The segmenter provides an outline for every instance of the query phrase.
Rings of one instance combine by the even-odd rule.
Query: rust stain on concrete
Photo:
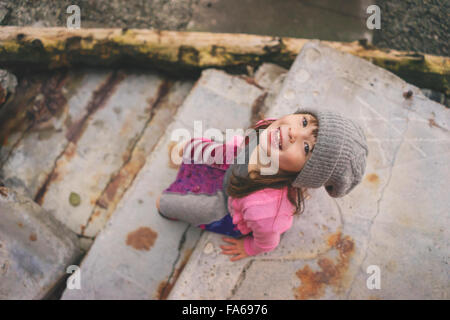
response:
[[[117,194],[120,187],[127,179],[127,174],[123,171],[125,170],[121,170],[111,181],[108,185],[105,191],[104,195],[106,195],[106,200],[104,197],[100,198],[103,202],[107,204],[109,202],[113,201],[116,194]]]
[[[76,153],[77,145],[75,143],[69,142],[64,153],[65,158],[69,161],[70,160],[74,157]]]
[[[76,143],[79,139],[86,128],[89,117],[104,106],[117,87],[120,83],[126,76],[123,72],[115,72],[109,76],[109,77],[94,93],[86,108],[87,112],[81,119],[73,123],[68,129],[66,136],[67,140]]]
[[[6,111],[0,119],[0,136],[2,145],[6,145],[10,134],[14,132],[19,132],[34,128],[38,129],[43,126],[47,126],[50,119],[54,116],[59,116],[68,99],[62,93],[62,88],[67,80],[67,71],[55,72],[43,74],[35,74],[19,79],[19,81],[14,98],[6,103],[3,107]]]
[[[34,242],[35,241],[37,240],[37,235],[33,233],[31,235],[30,233],[29,240]]]
[[[238,75],[238,78],[242,79],[248,83],[249,84],[255,86],[260,89],[263,90],[264,88],[258,84],[254,78],[244,75]]]
[[[372,183],[378,183],[379,181],[379,176],[377,174],[373,173],[369,174],[366,177],[367,180]]]
[[[119,171],[112,177],[96,202],[99,207],[105,210],[95,215],[90,215],[87,225],[88,225],[102,214],[107,221],[114,211],[118,203],[139,172],[145,164],[147,156],[153,150],[146,150],[138,145],[144,131],[148,126],[154,115],[155,110],[160,104],[168,93],[173,84],[169,80],[164,80],[159,87],[156,95],[156,99],[150,99],[153,105],[149,106],[149,110],[150,114],[146,124],[141,133],[130,145],[122,156],[123,164]]]
[[[429,118],[431,119],[427,119],[429,120],[429,124],[430,128],[432,127],[436,127],[443,130],[447,132],[448,130],[444,128],[437,124],[433,118]]]
[[[103,209],[107,209],[108,207],[108,203],[103,199],[101,198],[97,200],[96,205],[101,208]]]
[[[99,198],[94,203],[100,208],[106,210],[106,211],[95,210],[94,213],[90,217],[87,224],[88,225],[97,218],[103,214],[105,217],[105,219],[109,219],[110,216],[115,209],[116,206],[127,189],[134,179],[137,174],[144,164],[145,159],[140,163],[136,163],[136,161],[131,161],[126,164],[110,181]]]
[[[156,240],[157,237],[157,233],[150,228],[146,227],[140,227],[140,228],[132,232],[127,235],[126,243],[127,245],[132,247],[137,250],[144,250],[149,251],[154,244]]]
[[[58,178],[58,174],[55,170],[48,175],[46,180],[39,190],[38,191],[35,197],[34,201],[40,205],[44,204],[43,203],[44,198],[50,184],[50,183]]]
[[[58,176],[55,171],[62,167],[64,162],[59,162],[63,159],[70,160],[74,155],[76,148],[76,144],[83,132],[87,124],[89,117],[98,110],[103,107],[107,100],[112,94],[119,83],[125,78],[125,74],[122,72],[114,72],[101,87],[94,92],[93,97],[86,108],[87,112],[80,120],[71,125],[66,134],[66,137],[69,142],[65,149],[58,157],[53,170],[47,177],[45,181],[36,194],[35,200],[38,204],[42,205],[46,193],[50,185]]]
[[[175,269],[175,270],[170,280],[171,281],[167,280],[161,282],[158,287],[156,297],[160,300],[166,300],[176,282],[187,263],[193,251],[192,249],[188,249],[185,253],[183,259],[180,264],[180,267]]]
[[[43,75],[41,74],[30,76],[29,79],[20,79],[18,88],[15,95],[15,98],[10,101],[2,108],[4,114],[0,118],[0,141],[2,145],[10,145],[10,150],[0,166],[4,164],[9,158],[27,133],[32,130],[38,131],[40,136],[41,131],[49,131],[54,130],[54,117],[61,117],[67,104],[67,97],[62,93],[64,85],[68,79],[68,71],[62,71]],[[14,141],[9,142],[9,135],[15,132],[21,132],[20,137]]]
[[[339,232],[329,236],[327,240],[328,244],[339,252],[339,255],[336,262],[329,258],[325,257],[319,259],[317,263],[321,270],[319,271],[313,271],[308,265],[296,272],[297,277],[301,280],[301,285],[295,289],[294,295],[296,299],[316,299],[321,297],[325,292],[326,286],[333,286],[338,293],[341,290],[342,282],[344,276],[348,268],[350,258],[354,252],[354,241],[348,236],[342,237],[341,232]]]
[[[0,187],[0,195],[4,197],[7,197],[8,195],[8,191],[6,187]]]
[[[146,155],[139,151],[136,151],[131,158],[110,181],[107,186],[105,190],[99,199],[105,207],[110,207],[111,204],[115,204],[121,197],[125,191],[134,179],[142,167],[145,165]]]
[[[67,99],[62,92],[62,88],[68,79],[68,74],[67,71],[51,77],[50,78],[41,89],[41,94],[37,96],[28,116],[32,116],[34,128],[39,129],[45,128],[49,125],[48,121],[50,121],[55,117],[60,117],[67,102]],[[39,100],[38,97],[42,97]]]

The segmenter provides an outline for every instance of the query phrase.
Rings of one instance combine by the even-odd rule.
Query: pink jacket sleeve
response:
[[[280,234],[275,232],[269,233],[265,233],[257,232],[253,231],[253,236],[248,236],[244,238],[244,248],[248,256],[252,256],[256,255],[260,253],[267,252],[271,251],[277,247],[280,241]]]
[[[197,163],[201,163],[211,165],[215,165],[218,158],[215,156],[219,154],[223,155],[221,163],[223,164],[227,162],[228,158],[231,162],[237,152],[236,147],[239,147],[242,142],[244,137],[240,135],[234,135],[231,140],[224,143],[215,142],[209,139],[205,138],[192,138],[189,143],[184,146],[183,154],[185,159],[190,161],[193,160]]]
[[[249,256],[257,255],[257,254],[270,251],[276,248],[280,241],[281,231],[277,227],[277,223],[274,223],[274,217],[265,218],[256,220],[246,220],[246,224],[252,231],[252,236],[244,237],[244,248],[246,252]],[[260,205],[251,206],[245,210],[244,216],[253,216],[261,210],[267,210],[267,207]]]

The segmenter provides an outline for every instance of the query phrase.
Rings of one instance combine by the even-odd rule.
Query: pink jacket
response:
[[[242,198],[228,198],[228,207],[234,223],[242,234],[248,234],[252,231],[252,235],[244,238],[244,247],[247,254],[251,256],[264,252],[270,251],[277,247],[280,241],[280,236],[292,226],[294,206],[289,201],[287,197],[287,186],[282,189],[274,189],[268,188],[260,190]]]
[[[253,234],[244,238],[244,245],[246,253],[251,256],[270,251],[277,247],[280,241],[280,236],[292,226],[294,206],[290,202],[287,197],[287,192],[288,186],[281,189],[268,188],[256,191],[249,195],[242,198],[238,198],[228,197],[228,209],[232,217],[234,223],[242,234]],[[199,158],[205,163],[220,168],[224,166],[220,164],[215,164],[212,155],[214,150],[219,150],[223,147],[223,143],[213,143],[208,139],[203,138],[194,140],[201,140],[191,145],[195,148],[196,143],[202,146],[202,152],[184,152],[194,159]],[[227,144],[225,159],[233,158],[234,154],[233,150],[236,145],[240,147],[244,137],[236,134]],[[189,145],[188,144],[185,148],[186,151]]]
[[[233,222],[242,234],[248,234],[252,231],[252,235],[244,238],[244,247],[247,254],[251,256],[270,251],[277,247],[280,241],[280,236],[292,226],[294,206],[287,198],[287,192],[288,186],[281,189],[266,188],[255,192],[242,198],[228,198],[228,209],[233,219]],[[235,136],[232,143],[236,143],[240,144],[243,140],[243,136]]]

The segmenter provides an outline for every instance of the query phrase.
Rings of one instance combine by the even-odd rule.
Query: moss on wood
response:
[[[310,40],[243,34],[232,34],[197,32],[186,32],[134,29],[84,29],[72,30],[60,28],[2,27],[0,35],[0,67],[32,65],[46,68],[71,67],[80,65],[113,67],[118,66],[133,66],[141,68],[156,68],[174,75],[183,75],[198,76],[203,69],[208,68],[224,69],[230,72],[246,72],[247,66],[257,67],[264,62],[271,62],[289,68],[304,44]],[[363,42],[353,42],[349,43],[322,41],[326,44],[334,48],[363,58],[398,75],[406,81],[423,88],[429,88],[450,95],[449,77],[450,73],[450,58],[392,50],[381,50]]]

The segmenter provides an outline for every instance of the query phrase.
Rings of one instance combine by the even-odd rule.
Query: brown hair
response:
[[[288,185],[288,191],[287,195],[289,200],[295,207],[293,214],[299,213],[303,213],[304,209],[304,197],[307,190],[306,188],[298,188],[291,185],[297,177],[298,173],[280,173],[276,175],[260,175],[258,171],[252,170],[247,177],[236,176],[233,171],[231,172],[230,181],[226,191],[228,195],[237,198],[241,198],[261,189],[270,188],[280,189]],[[268,120],[262,121],[250,127],[250,129],[255,129],[259,142],[259,136],[260,132],[267,128],[270,124],[277,120]],[[309,114],[313,116],[310,122],[313,125],[318,125],[317,119],[315,118],[313,114],[305,112],[296,112],[293,114]],[[318,130],[317,128],[313,130],[313,135],[317,140]],[[245,135],[245,145],[248,145],[249,141],[249,136]],[[251,173],[254,177],[250,178]]]

